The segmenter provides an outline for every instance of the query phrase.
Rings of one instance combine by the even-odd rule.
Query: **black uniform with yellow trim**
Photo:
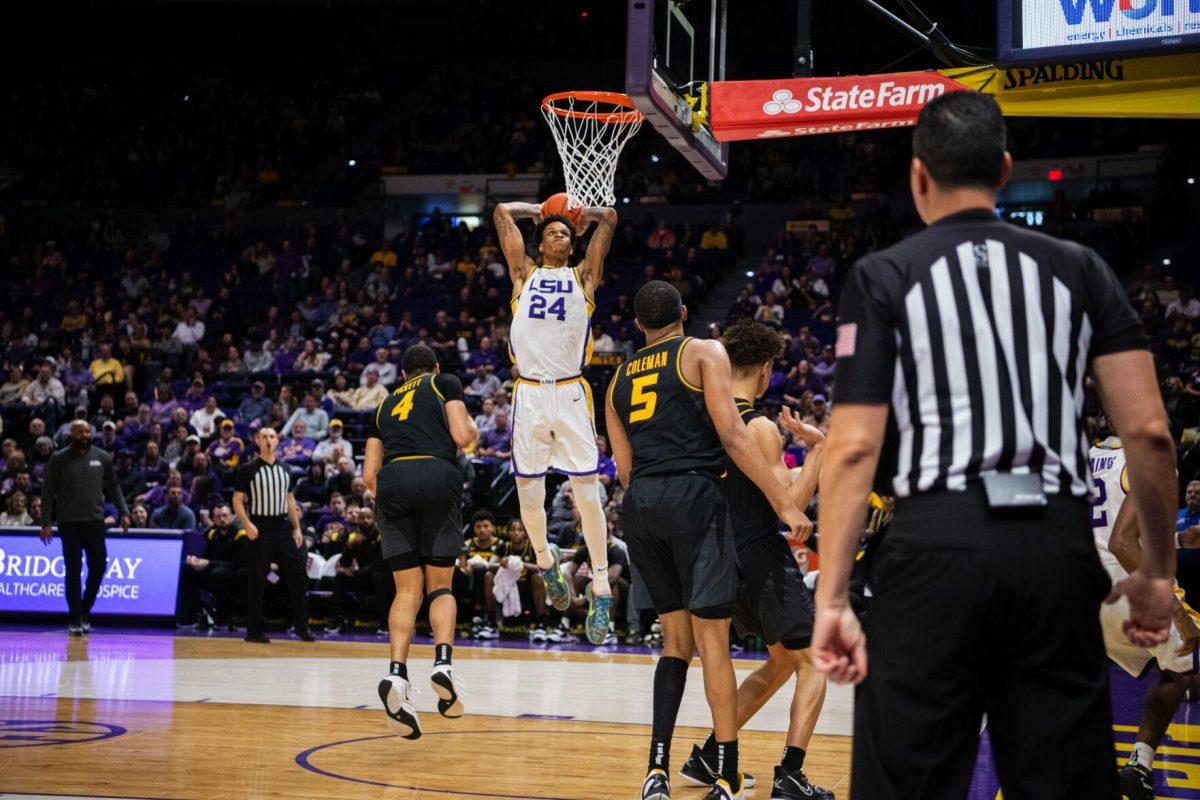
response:
[[[740,581],[732,618],[741,635],[752,633],[761,636],[767,644],[781,643],[789,650],[805,649],[810,645],[815,609],[812,594],[781,530],[777,515],[762,491],[731,461],[721,484],[728,502],[730,522],[738,556]],[[762,415],[748,400],[736,399],[738,410],[747,426]]]
[[[627,432],[632,452],[631,482],[624,499],[623,513],[632,562],[646,583],[656,610],[661,614],[685,609],[702,618],[726,618],[731,614],[737,588],[736,549],[727,522],[727,504],[718,484],[725,467],[725,453],[706,407],[702,390],[690,384],[682,374],[682,355],[691,339],[673,336],[646,347],[619,368],[609,388],[609,400]]]
[[[372,417],[367,436],[381,440],[384,449],[383,464],[378,475],[377,496],[377,517],[382,536],[383,555],[393,570],[409,569],[424,564],[451,567],[462,551],[462,480],[456,465],[457,447],[450,433],[444,404],[463,398],[462,384],[457,376],[425,373],[406,381],[383,400]]]

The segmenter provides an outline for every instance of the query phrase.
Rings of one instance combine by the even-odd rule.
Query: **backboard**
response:
[[[729,146],[713,139],[709,121],[708,84],[724,79],[726,14],[727,0],[628,0],[626,63],[626,92],[651,125],[703,175],[713,181],[727,177]]]

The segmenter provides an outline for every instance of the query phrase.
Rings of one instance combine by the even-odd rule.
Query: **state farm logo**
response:
[[[763,108],[764,112],[771,115],[776,115],[780,113],[798,113],[802,108],[802,103],[798,100],[794,99],[793,93],[787,89],[781,89],[774,92],[771,100],[764,103]]]
[[[865,79],[848,85],[844,80],[835,84],[811,85],[811,81],[802,81],[808,87],[798,99],[791,89],[782,88],[773,92],[771,98],[761,106],[766,115],[852,111],[866,111],[896,109],[918,109],[947,91],[947,86],[937,80],[910,82]]]

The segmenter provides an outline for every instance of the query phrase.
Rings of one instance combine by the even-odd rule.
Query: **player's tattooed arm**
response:
[[[614,208],[607,207],[586,207],[581,211],[580,222],[581,234],[593,220],[598,224],[593,233],[583,262],[583,273],[587,288],[593,291],[600,284],[605,259],[610,249],[617,222],[617,214]]]
[[[510,278],[514,285],[514,291],[519,291],[528,272],[530,263],[524,238],[516,223],[517,218],[530,218],[540,222],[541,214],[540,206],[528,203],[502,203],[497,205],[494,214],[494,222],[498,238],[509,269]]]

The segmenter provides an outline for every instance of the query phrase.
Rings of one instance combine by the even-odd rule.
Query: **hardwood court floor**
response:
[[[415,699],[426,735],[416,742],[401,741],[385,725],[373,691],[387,661],[383,645],[278,640],[263,648],[232,640],[94,633],[90,638],[70,640],[60,633],[0,633],[0,793],[0,797],[54,796],[144,798],[552,798],[560,800],[637,797],[645,764],[654,658],[650,655],[456,647],[455,662],[468,685],[467,716],[452,722],[431,712],[436,699],[423,680],[432,661],[431,647],[415,647],[409,670],[423,693]],[[849,730],[850,693],[834,689],[805,767],[813,780],[848,797],[849,738],[839,734]],[[789,697],[777,697],[742,735],[744,766],[765,781],[747,797],[769,797],[769,773],[781,750]],[[677,767],[707,729],[700,671],[692,669],[672,757]],[[699,799],[703,794],[676,781],[676,797]],[[739,679],[758,664],[737,661]]]

